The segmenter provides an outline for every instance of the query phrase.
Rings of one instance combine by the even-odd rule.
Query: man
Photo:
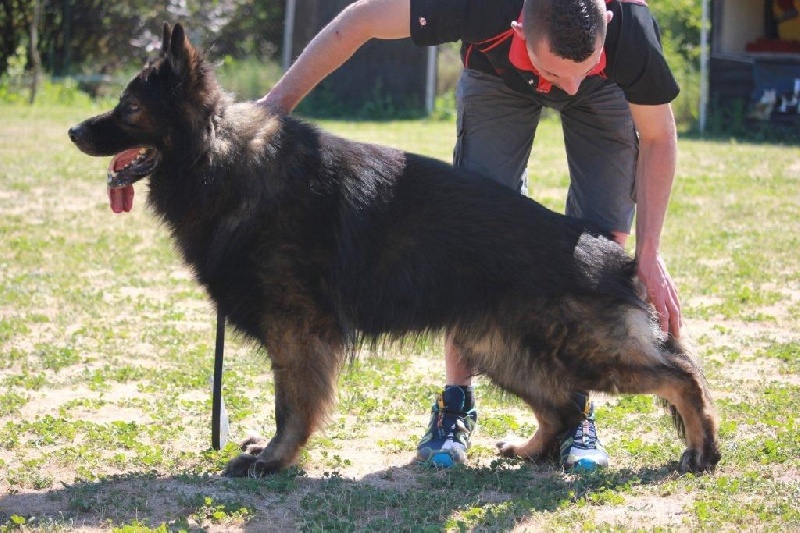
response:
[[[517,190],[525,187],[525,172],[543,105],[560,111],[571,179],[565,213],[589,219],[610,231],[623,247],[633,222],[634,206],[638,206],[636,252],[638,272],[660,317],[662,330],[679,337],[681,318],[677,291],[659,255],[660,238],[675,169],[676,131],[670,104],[679,90],[661,52],[657,26],[643,0],[360,0],[345,9],[315,37],[275,87],[258,102],[288,114],[309,91],[371,38],[394,39],[409,37],[419,46],[461,41],[464,69],[458,87],[458,135],[453,164],[475,170]],[[418,458],[443,467],[465,461],[470,435],[477,422],[470,369],[461,362],[458,350],[448,339],[445,346],[446,386],[435,402],[429,427],[418,448]],[[586,420],[562,437],[560,460],[565,469],[587,470],[608,465],[608,457],[597,438],[592,405],[586,394],[577,394],[574,401]],[[111,203],[115,211],[129,209],[130,199],[116,191]]]

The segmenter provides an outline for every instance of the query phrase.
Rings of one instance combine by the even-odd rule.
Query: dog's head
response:
[[[70,138],[80,150],[89,155],[98,156],[114,156],[109,166],[108,183],[111,188],[125,187],[155,172],[166,158],[192,159],[195,154],[204,150],[201,140],[220,99],[220,92],[210,67],[190,43],[181,24],[176,24],[173,29],[165,22],[161,54],[130,81],[113,110],[91,118],[69,129]]]

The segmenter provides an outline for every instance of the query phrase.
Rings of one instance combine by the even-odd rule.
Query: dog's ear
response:
[[[167,57],[174,72],[180,76],[185,76],[190,73],[190,69],[197,58],[197,54],[193,47],[186,36],[183,26],[179,23],[176,23],[168,40],[168,48]]]
[[[168,23],[164,28],[164,43],[166,51],[162,61],[175,77],[176,88],[180,88],[180,94],[184,97],[198,102],[204,106],[212,106],[219,97],[219,91],[216,80],[210,67],[205,61],[202,53],[197,51],[187,37],[183,26],[177,22],[172,28],[170,33]]]
[[[170,47],[172,28],[168,22],[164,22],[163,26],[162,39],[161,55],[164,56],[168,53]]]

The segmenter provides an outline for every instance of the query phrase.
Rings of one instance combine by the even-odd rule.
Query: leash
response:
[[[221,434],[221,425],[227,426],[227,420],[223,423],[222,377],[223,371],[224,344],[225,332],[225,315],[218,306],[217,313],[217,320],[214,369],[212,388],[212,448],[219,451],[224,444]]]

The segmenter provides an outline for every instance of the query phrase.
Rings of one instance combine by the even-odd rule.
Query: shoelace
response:
[[[452,433],[454,438],[459,434],[468,431],[466,426],[461,416],[451,414],[443,411],[439,411],[436,424],[440,432],[445,430],[448,434]],[[455,423],[452,428],[445,428],[443,423],[446,413],[456,417]]]
[[[587,449],[591,449],[596,448],[596,434],[589,420],[584,420],[576,432],[573,438],[573,443],[578,446]]]

